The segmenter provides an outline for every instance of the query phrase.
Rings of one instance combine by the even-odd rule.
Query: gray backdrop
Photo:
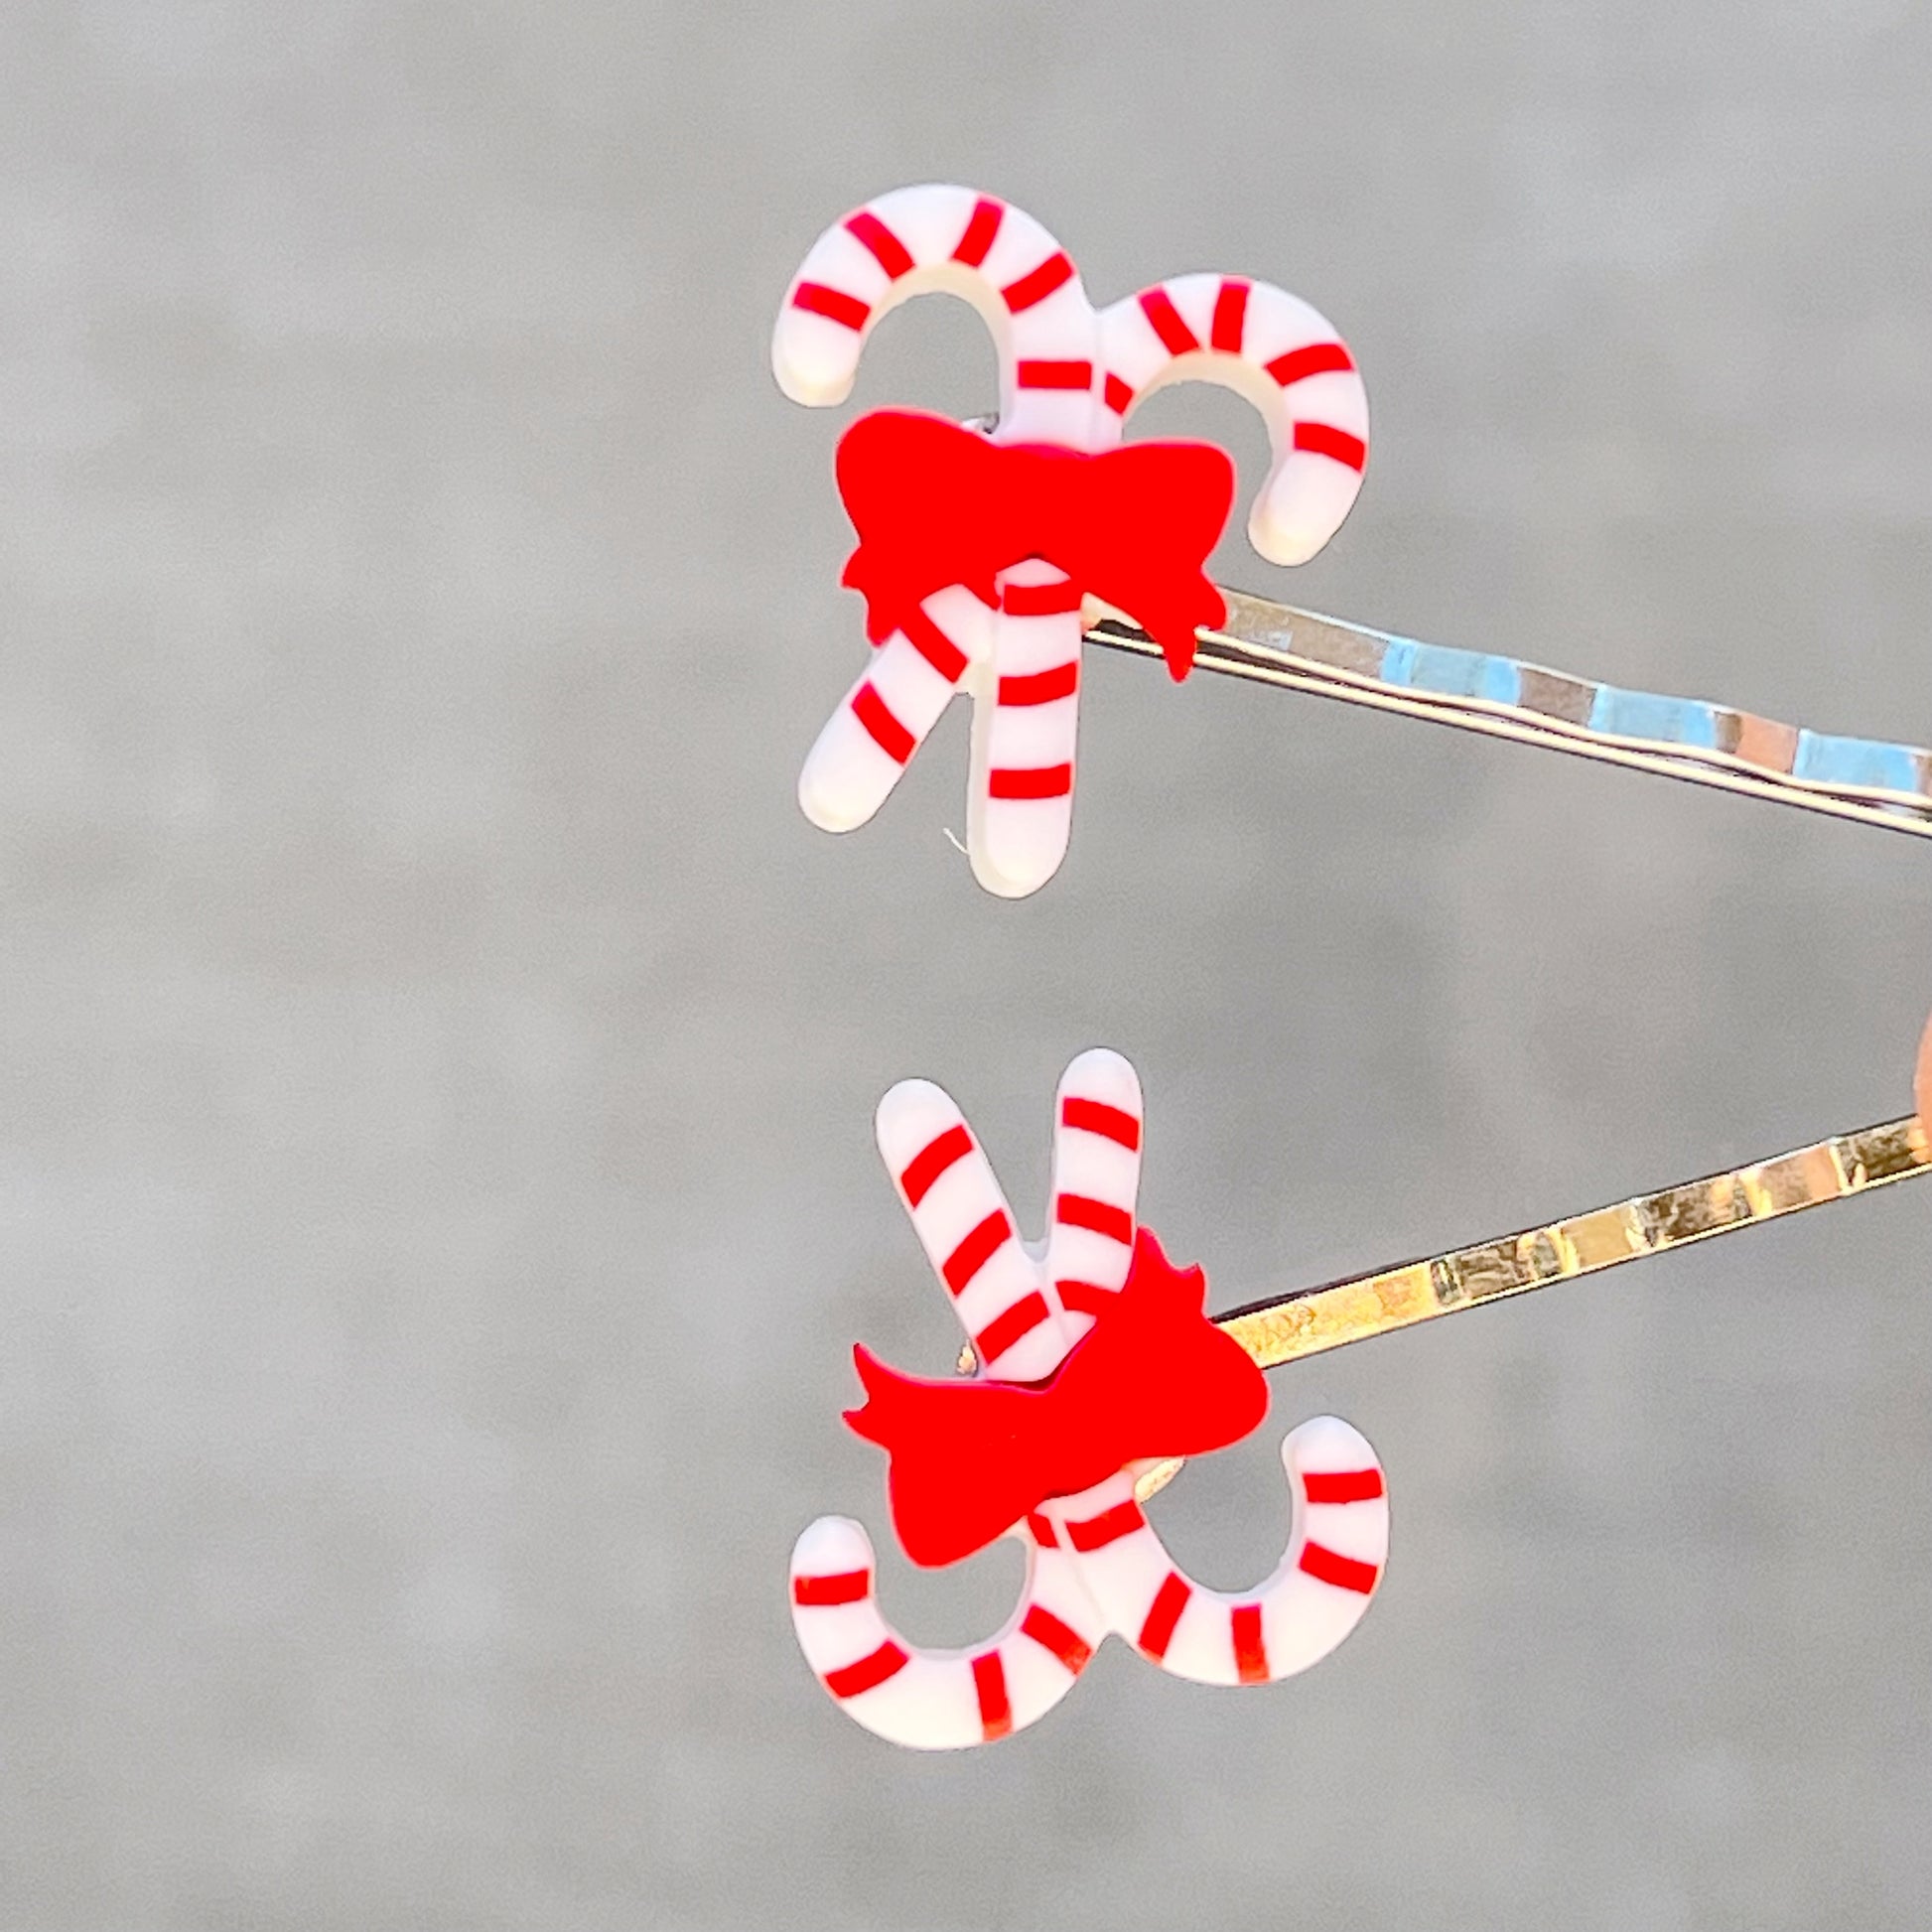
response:
[[[1054,4],[17,0],[0,31],[0,730],[5,1345],[0,1348],[0,1922],[27,1932],[1287,1926],[1534,1932],[1919,1928],[1932,1890],[1932,1354],[1923,1310],[1932,1201],[1911,1188],[1282,1373],[1265,1437],[1186,1474],[1157,1508],[1178,1554],[1215,1583],[1248,1583],[1280,1548],[1279,1434],[1329,1408],[1369,1433],[1391,1469],[1396,1557],[1373,1614],[1333,1660],[1268,1694],[1189,1688],[1112,1646],[1052,1720],[1001,1748],[930,1760],[883,1747],[834,1711],[796,1656],[784,1609],[789,1541],[824,1509],[885,1521],[877,1454],[843,1431],[851,1340],[937,1369],[954,1338],[869,1143],[876,1096],[912,1072],[950,1084],[1036,1221],[1052,1080],[1090,1042],[1128,1051],[1151,1096],[1147,1212],[1220,1304],[1491,1233],[1899,1112],[1931,985],[1922,846],[1527,751],[1094,654],[1074,851],[1052,888],[1020,905],[982,896],[959,857],[964,732],[950,721],[872,829],[835,841],[796,814],[796,764],[863,653],[829,464],[840,417],[785,405],[764,366],[773,307],[811,235],[852,203],[902,180],[959,178],[1018,199],[1063,236],[1100,300],[1184,268],[1238,268],[1305,292],[1351,337],[1377,410],[1368,488],[1332,552],[1291,576],[1227,542],[1221,576],[1378,624],[1846,731],[1932,737],[1925,618],[1932,595],[1932,21],[1900,0]],[[963,309],[923,304],[883,332],[858,398],[971,412],[990,400],[991,351]],[[1010,1549],[948,1576],[886,1560],[888,1606],[918,1637],[965,1642],[1003,1615],[1019,1569]],[[1150,426],[1227,439],[1254,483],[1262,433],[1233,399],[1194,389],[1149,410]]]

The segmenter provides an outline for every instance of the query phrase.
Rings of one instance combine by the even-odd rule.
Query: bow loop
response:
[[[836,468],[840,493],[860,539],[841,580],[868,601],[867,635],[877,644],[906,621],[926,597],[952,583],[962,584],[989,607],[997,607],[997,574],[1031,557],[1057,567],[1080,588],[1131,614],[1163,647],[1172,675],[1182,679],[1193,662],[1196,627],[1222,621],[1226,606],[1203,569],[1232,507],[1236,477],[1229,458],[1210,444],[1146,442],[1095,456],[1050,446],[1001,445],[935,416],[883,409],[857,420],[840,441]]]

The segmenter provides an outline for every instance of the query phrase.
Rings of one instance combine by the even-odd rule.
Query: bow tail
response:
[[[1132,445],[1094,463],[1089,519],[1083,532],[1081,580],[1090,591],[1130,614],[1162,647],[1172,678],[1184,680],[1195,658],[1197,627],[1217,625],[1225,620],[1225,600],[1205,573],[1205,563],[1224,528],[1233,503],[1235,472],[1225,452],[1207,444],[1168,442]]]

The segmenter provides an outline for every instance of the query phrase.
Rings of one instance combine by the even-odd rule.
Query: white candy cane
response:
[[[1367,396],[1351,355],[1330,324],[1303,300],[1269,284],[1210,273],[1173,278],[1112,305],[1099,315],[1102,410],[1120,422],[1148,395],[1173,383],[1201,379],[1232,389],[1260,410],[1269,434],[1274,464],[1248,518],[1250,540],[1262,556],[1281,565],[1302,564],[1316,554],[1341,525],[1359,492],[1367,452]]]
[[[980,1377],[1014,1383],[1049,1375],[1090,1322],[1094,1298],[1124,1285],[1130,1263],[1139,1169],[1141,1095],[1134,1068],[1118,1054],[1096,1048],[1077,1057],[1063,1075],[1055,1104],[1053,1226],[1040,1253],[1023,1246],[994,1172],[952,1097],[927,1080],[900,1081],[882,1100],[875,1124],[880,1151],[924,1251],[978,1356]],[[1060,1538],[1037,1514],[1014,1530],[1028,1551],[1028,1570],[1018,1605],[999,1634],[970,1649],[925,1649],[908,1643],[890,1627],[877,1605],[873,1546],[861,1525],[845,1517],[822,1517],[798,1538],[791,1564],[792,1616],[802,1650],[828,1692],[862,1725],[890,1740],[924,1748],[955,1748],[1003,1736],[1039,1719],[1069,1691],[1107,1629]]]
[[[922,1748],[955,1748],[994,1739],[1035,1722],[1066,1694],[1105,1635],[1118,1632],[1163,1668],[1209,1683],[1269,1682],[1309,1667],[1340,1642],[1365,1610],[1386,1555],[1387,1513],[1379,1464],[1365,1442],[1347,1425],[1326,1417],[1301,1426],[1282,1447],[1295,1510],[1288,1551],[1275,1574],[1256,1590],[1235,1596],[1197,1587],[1173,1563],[1135,1501],[1131,1469],[1073,1496],[1048,1500],[1013,1530],[1030,1554],[1019,1605],[997,1636],[970,1650],[918,1649],[892,1630],[877,1606],[872,1544],[861,1526],[847,1518],[820,1518],[798,1540],[791,1563],[792,1616],[802,1649],[827,1690],[860,1724],[891,1740]],[[1135,1232],[1144,1108],[1137,1074],[1121,1055],[1095,1048],[1070,1064],[1056,1093],[1051,1226],[1039,1250],[1022,1246],[993,1172],[953,1100],[929,1081],[900,1082],[879,1107],[878,1143],[920,1241],[980,1357],[980,1376],[1026,1382],[1049,1375],[1128,1277]]]
[[[1316,1663],[1348,1635],[1368,1607],[1387,1554],[1388,1512],[1382,1468],[1365,1439],[1338,1418],[1317,1418],[1293,1431],[1281,1448],[1293,1501],[1289,1545],[1274,1573],[1252,1591],[1229,1594],[1196,1585],[1173,1563],[1135,1499],[1133,1473],[1125,1470],[1077,1496],[1045,1502],[1032,1527],[1037,1541],[1067,1550],[1108,1625],[1168,1671],[1208,1684],[1258,1683],[1291,1676]],[[1111,1203],[1137,1197],[1141,1109],[1138,1078],[1123,1057],[1098,1051],[1081,1056],[1063,1079],[1058,1104],[1051,1256],[1061,1305],[1089,1320],[1127,1278],[1114,1256],[1130,1254],[1135,1223]],[[1107,1238],[1082,1230],[1103,1227]]]
[[[1089,450],[1113,448],[1132,409],[1153,391],[1182,380],[1205,380],[1233,389],[1259,408],[1270,436],[1274,464],[1249,516],[1249,536],[1259,554],[1279,564],[1298,565],[1314,556],[1338,529],[1359,493],[1367,452],[1368,400],[1350,353],[1331,326],[1306,302],[1267,283],[1207,274],[1178,277],[1115,304],[1098,315],[1101,420]],[[1076,588],[1051,566],[1036,562],[1005,576],[1002,610],[994,624],[998,678],[993,703],[976,708],[970,850],[979,881],[997,893],[1018,897],[1038,889],[1059,866],[1069,836],[1080,647],[1083,633]]]
[[[889,636],[814,745],[800,777],[800,804],[811,821],[833,832],[853,829],[872,818],[957,689],[976,697],[968,825],[968,850],[980,883],[1005,896],[1023,896],[1043,885],[1060,862],[1070,827],[1080,624],[1078,594],[1053,567],[1030,561],[1000,576],[998,612],[956,586],[928,598],[911,629]],[[1094,399],[1095,319],[1072,261],[1040,224],[1013,206],[965,188],[928,185],[894,191],[848,215],[818,238],[787,293],[773,338],[773,369],[785,395],[815,407],[843,401],[850,392],[866,340],[883,315],[914,295],[944,291],[972,303],[994,338],[1001,388],[994,442],[1050,444],[1084,453],[1112,447],[1119,425]]]

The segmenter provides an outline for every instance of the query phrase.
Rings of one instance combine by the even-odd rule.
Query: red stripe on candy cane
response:
[[[1362,440],[1349,433],[1326,424],[1298,421],[1295,426],[1294,445],[1297,451],[1305,451],[1325,456],[1353,470],[1360,471],[1365,467],[1366,447]]]
[[[1066,1528],[1068,1542],[1073,1550],[1084,1554],[1104,1547],[1144,1527],[1146,1520],[1137,1503],[1129,1499],[1085,1521],[1067,1521]]]
[[[1089,389],[1092,379],[1092,364],[1087,360],[1023,359],[1017,361],[1015,376],[1016,388],[1027,390],[1079,391]]]
[[[1347,1471],[1307,1471],[1302,1474],[1306,1500],[1311,1504],[1331,1505],[1348,1504],[1381,1498],[1386,1492],[1383,1475],[1379,1467]]]
[[[1192,1594],[1192,1586],[1177,1573],[1171,1571],[1153,1600],[1137,1641],[1137,1647],[1153,1661],[1160,1662],[1165,1656],[1179,1618]]]
[[[1266,364],[1266,372],[1283,388],[1316,374],[1345,372],[1353,369],[1354,363],[1345,345],[1338,342],[1305,345],[1289,351]]]
[[[968,658],[922,609],[915,609],[901,618],[900,632],[935,671],[950,684],[957,683],[967,667]]]
[[[984,1741],[992,1741],[1010,1734],[1013,1728],[1012,1713],[1001,1656],[996,1649],[972,1659],[972,1670]]]
[[[1142,292],[1139,301],[1149,322],[1164,345],[1173,356],[1199,350],[1201,344],[1179,315],[1165,287],[1158,286]]]
[[[1054,1218],[1057,1223],[1091,1231],[1130,1246],[1133,1240],[1133,1218],[1127,1210],[1114,1204],[1076,1194],[1062,1193],[1055,1199]]]
[[[1035,584],[1009,583],[1002,587],[1002,608],[1007,615],[1018,617],[1063,615],[1081,610],[1082,596],[1079,588],[1071,579],[1063,577],[1050,582]]]
[[[1211,322],[1210,346],[1215,350],[1240,354],[1243,344],[1247,303],[1250,285],[1245,281],[1230,278],[1223,280],[1216,301]]]
[[[869,209],[861,209],[848,217],[845,226],[873,255],[890,278],[896,280],[909,272],[914,265],[913,258],[896,233],[876,214]]]
[[[793,1602],[803,1607],[830,1607],[862,1600],[871,1592],[871,1571],[859,1570],[818,1576],[799,1576],[793,1579]]]
[[[983,1362],[994,1362],[1023,1337],[1049,1317],[1050,1311],[1042,1296],[1035,1290],[1015,1303],[972,1338],[974,1347]]]
[[[885,754],[901,766],[908,760],[916,742],[912,734],[891,710],[872,683],[868,680],[854,692],[851,702],[852,711],[869,735]]]
[[[1070,259],[1062,252],[1057,251],[1001,291],[1009,313],[1017,315],[1036,305],[1072,279],[1075,272]]]
[[[1001,705],[1027,707],[1050,702],[1075,695],[1078,684],[1079,664],[1074,660],[1048,670],[1035,673],[1000,678],[998,688],[998,700]]]
[[[1053,1655],[1072,1676],[1079,1675],[1093,1655],[1092,1648],[1062,1621],[1036,1602],[1030,1607],[1020,1627],[1020,1633],[1030,1638]]]
[[[881,1685],[897,1674],[908,1662],[907,1652],[890,1638],[867,1656],[839,1669],[826,1673],[822,1680],[833,1697],[843,1700],[858,1696]]]
[[[1011,1223],[1004,1209],[996,1209],[964,1237],[942,1265],[941,1273],[947,1288],[956,1297],[962,1294],[990,1258],[1012,1234]]]
[[[967,267],[978,268],[982,265],[999,232],[1006,211],[1004,205],[990,198],[982,197],[977,202],[959,243],[953,252],[952,259]]]
[[[1141,1124],[1131,1113],[1096,1100],[1078,1096],[1069,1096],[1062,1102],[1061,1123],[1066,1128],[1092,1133],[1114,1142],[1130,1151],[1138,1151],[1141,1144]]]
[[[1027,1528],[1037,1544],[1044,1548],[1056,1548],[1058,1540],[1051,1521],[1038,1512],[1030,1512],[1026,1519]]]
[[[1231,1638],[1239,1681],[1245,1685],[1269,1682],[1270,1674],[1263,1630],[1261,1606],[1257,1603],[1234,1606],[1231,1616]]]
[[[1313,1541],[1305,1545],[1299,1564],[1300,1570],[1319,1581],[1345,1590],[1366,1595],[1374,1590],[1378,1578],[1377,1566],[1341,1555]]]
[[[1097,1315],[1114,1303],[1118,1290],[1109,1290],[1097,1285],[1076,1280],[1061,1280],[1055,1284],[1063,1308],[1068,1313]]]
[[[1135,391],[1116,374],[1110,372],[1106,375],[1103,387],[1103,399],[1107,407],[1118,415],[1124,416],[1134,401]]]
[[[907,1165],[898,1177],[909,1206],[916,1208],[944,1173],[972,1151],[973,1144],[969,1132],[963,1123],[956,1123],[931,1140]]]
[[[989,797],[998,800],[1034,800],[1054,798],[1068,795],[1072,788],[1072,767],[1069,762],[1035,768],[995,768],[989,774]]]
[[[862,331],[871,317],[870,305],[845,292],[819,283],[801,282],[793,293],[793,306],[806,312],[818,315],[855,332]]]

